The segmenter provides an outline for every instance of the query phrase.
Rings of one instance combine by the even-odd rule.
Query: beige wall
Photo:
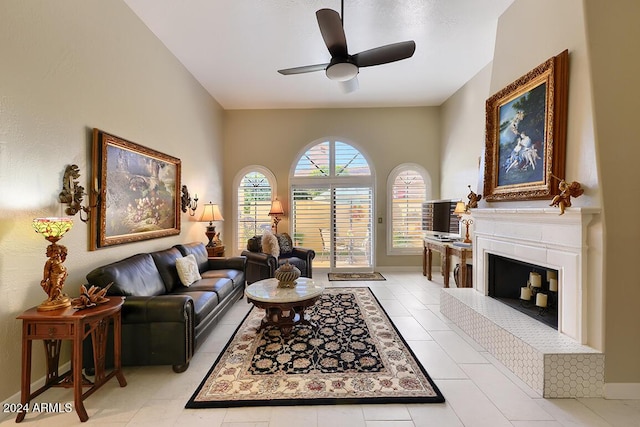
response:
[[[33,217],[61,215],[57,197],[62,187],[62,175],[66,166],[73,163],[80,167],[82,185],[89,188],[91,128],[95,127],[182,159],[182,180],[203,199],[221,197],[222,165],[221,153],[222,109],[122,2],[95,0],[69,1],[3,0],[0,4],[0,51],[2,55],[0,70],[0,273],[0,351],[0,402],[20,390],[21,324],[16,318],[22,311],[43,301],[46,296],[40,286],[47,242],[30,227]],[[188,215],[182,215],[182,234],[178,236],[119,246],[92,252],[88,251],[88,226],[76,219],[74,227],[61,241],[70,250],[66,264],[69,274],[65,288],[68,294],[76,296],[86,274],[94,267],[139,252],[164,248],[180,242],[205,239],[202,223],[190,223]],[[44,374],[42,345],[34,345],[34,381]]]
[[[338,137],[352,143],[364,153],[370,161],[376,174],[375,205],[375,217],[383,217],[383,224],[376,224],[376,258],[378,266],[410,266],[416,269],[421,263],[421,256],[386,256],[386,182],[388,175],[394,167],[402,163],[411,162],[420,164],[431,174],[433,189],[439,189],[440,160],[439,145],[439,108],[416,108],[345,109],[275,110],[237,110],[225,112],[225,167],[224,188],[231,188],[236,172],[249,165],[262,165],[271,170],[277,178],[278,198],[283,202],[285,211],[289,212],[289,177],[290,169],[307,145],[322,138]],[[288,231],[290,226],[286,217],[278,226],[278,231]],[[225,234],[232,236],[232,221],[224,221]],[[232,206],[232,193],[226,191],[224,206]]]
[[[635,393],[640,394],[640,330],[640,311],[637,303],[640,299],[640,281],[634,267],[640,257],[640,250],[637,243],[640,236],[640,226],[634,215],[640,210],[637,186],[640,181],[637,160],[640,156],[640,147],[638,133],[637,107],[640,91],[638,80],[640,73],[640,56],[638,52],[640,3],[635,0],[617,1],[614,8],[598,0],[585,0],[585,6],[591,69],[593,80],[593,96],[596,136],[599,164],[602,175],[601,185],[604,204],[606,211],[605,223],[606,237],[604,246],[605,260],[604,280],[606,291],[606,382],[619,385],[618,389],[625,390],[622,383],[636,383]]]

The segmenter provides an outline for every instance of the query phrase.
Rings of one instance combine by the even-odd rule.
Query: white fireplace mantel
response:
[[[488,294],[488,255],[493,254],[557,270],[559,274],[558,331],[570,337],[581,344],[586,344],[588,340],[587,327],[587,303],[588,227],[594,216],[600,213],[599,208],[568,208],[563,215],[559,215],[559,210],[554,208],[516,208],[512,209],[473,209],[471,213],[474,224],[474,285],[477,291],[484,295]]]

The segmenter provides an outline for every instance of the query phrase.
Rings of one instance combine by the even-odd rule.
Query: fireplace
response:
[[[450,288],[441,290],[439,311],[475,340],[523,381],[544,397],[602,397],[604,385],[603,319],[601,254],[590,248],[590,243],[602,238],[599,210],[594,208],[571,208],[559,216],[557,209],[543,208],[516,208],[512,209],[473,209],[472,214],[474,223],[473,254],[473,288]],[[543,300],[546,295],[547,306],[544,311],[534,305],[538,295]],[[520,296],[530,294],[530,300],[521,302]],[[547,317],[556,318],[552,325],[548,324]],[[526,307],[531,313],[524,313]]]
[[[557,270],[553,270],[537,265],[511,259],[493,254],[488,254],[488,296],[493,298],[553,328],[558,330],[558,312],[557,308],[558,294]]]

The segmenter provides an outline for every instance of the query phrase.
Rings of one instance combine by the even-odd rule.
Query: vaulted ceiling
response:
[[[341,2],[336,0],[123,0],[216,100],[226,109],[331,108],[354,107],[436,106],[442,103],[491,61],[494,48],[497,19],[514,0],[345,0],[343,22],[349,54],[353,54],[383,45],[413,39],[416,44],[415,54],[411,58],[392,63],[359,69],[359,90],[345,94],[336,82],[329,80],[323,71],[286,76],[277,73],[279,69],[329,62],[331,57],[321,35],[315,13],[318,9],[329,8],[341,12]]]

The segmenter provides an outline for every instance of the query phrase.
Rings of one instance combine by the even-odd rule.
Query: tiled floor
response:
[[[176,374],[167,366],[124,368],[128,386],[120,389],[114,379],[85,401],[90,418],[84,425],[127,426],[177,426],[238,427],[261,426],[348,427],[371,426],[407,427],[420,426],[446,427],[450,426],[525,427],[582,426],[640,426],[640,400],[570,399],[543,399],[507,370],[481,347],[454,326],[438,312],[441,283],[428,282],[419,272],[403,273],[383,271],[386,281],[368,282],[326,282],[326,274],[317,273],[315,279],[329,286],[369,286],[374,292],[446,398],[445,404],[313,406],[185,410],[184,405],[198,385],[250,306],[244,301],[239,301],[202,345],[185,373]],[[22,425],[51,427],[81,424],[75,413],[55,414],[28,414]],[[41,402],[67,402],[73,397],[70,389],[52,389],[37,398]],[[1,414],[0,425],[15,425],[13,415]]]

